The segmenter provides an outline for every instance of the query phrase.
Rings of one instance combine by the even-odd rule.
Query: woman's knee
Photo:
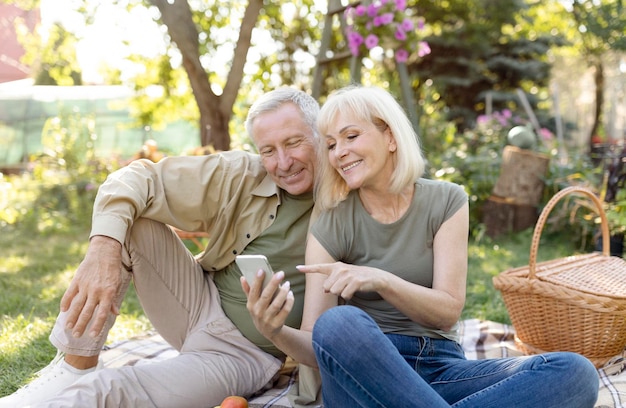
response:
[[[550,360],[555,366],[560,368],[562,381],[570,381],[570,389],[582,395],[588,395],[590,399],[595,400],[597,397],[599,386],[599,379],[597,370],[590,360],[579,354],[571,352],[557,352],[548,354]]]
[[[562,372],[572,373],[575,375],[579,375],[589,377],[594,377],[597,379],[598,374],[596,369],[590,360],[579,354],[572,352],[556,352],[547,354],[548,360],[556,366],[561,367]]]
[[[319,317],[314,326],[313,333],[328,330],[334,331],[338,328],[343,327],[346,323],[355,318],[359,314],[363,312],[359,309],[352,306],[336,306],[326,311]]]

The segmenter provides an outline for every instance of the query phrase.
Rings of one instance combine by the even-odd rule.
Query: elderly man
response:
[[[288,319],[288,325],[299,328],[304,300],[304,277],[294,267],[304,262],[305,239],[312,208],[317,134],[316,120],[320,105],[306,93],[290,88],[281,88],[264,95],[251,106],[246,123],[246,128],[260,155],[234,151],[199,157],[168,157],[156,163],[141,159],[111,174],[101,187],[95,202],[92,228],[88,250],[61,302],[61,311],[49,339],[60,352],[36,380],[9,396],[0,399],[0,408],[28,406],[72,406],[193,407],[218,405],[227,395],[252,395],[273,380],[286,356],[256,330],[246,306],[246,296],[240,284],[241,274],[234,261],[237,254],[265,254],[277,273],[273,279],[288,281],[296,304]],[[181,353],[177,357],[158,363],[114,369],[100,369],[98,357],[132,278],[146,314],[158,332]],[[195,259],[168,225],[188,231],[207,231],[211,237],[207,249]]]

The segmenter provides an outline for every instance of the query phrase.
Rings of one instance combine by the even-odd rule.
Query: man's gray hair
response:
[[[254,140],[252,128],[254,119],[261,114],[274,111],[286,103],[292,103],[298,107],[306,124],[312,129],[316,138],[318,134],[317,125],[317,117],[320,110],[319,103],[310,95],[303,91],[290,87],[282,87],[264,94],[252,104],[249,110],[245,124],[246,131],[251,139]]]

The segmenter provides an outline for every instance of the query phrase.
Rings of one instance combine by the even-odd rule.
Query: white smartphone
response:
[[[263,269],[265,272],[265,276],[262,288],[265,288],[271,279],[274,273],[265,255],[238,255],[236,258],[236,262],[243,275],[246,279],[249,285],[252,285],[256,278],[256,275],[259,269]]]

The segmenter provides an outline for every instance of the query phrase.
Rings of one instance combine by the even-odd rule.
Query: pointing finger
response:
[[[326,275],[330,275],[332,271],[332,265],[330,264],[314,264],[310,265],[299,265],[295,267],[301,272],[306,273],[318,273]]]

